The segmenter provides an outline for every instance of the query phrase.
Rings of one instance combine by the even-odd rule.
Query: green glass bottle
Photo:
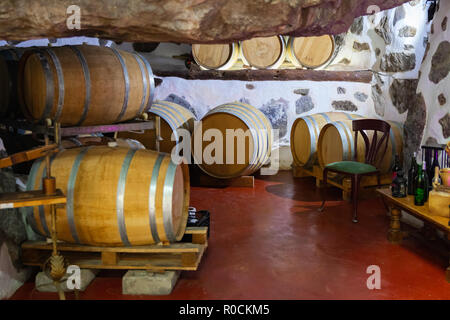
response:
[[[425,177],[422,168],[422,163],[418,164],[418,171],[415,183],[415,189],[414,204],[417,206],[423,206],[425,202],[425,193],[427,188],[427,182],[425,181]]]

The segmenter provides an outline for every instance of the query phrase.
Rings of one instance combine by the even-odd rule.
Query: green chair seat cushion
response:
[[[354,174],[364,174],[377,171],[376,167],[373,166],[369,164],[359,162],[351,161],[342,161],[338,162],[335,162],[327,165],[324,167],[330,170],[336,170],[347,173]]]

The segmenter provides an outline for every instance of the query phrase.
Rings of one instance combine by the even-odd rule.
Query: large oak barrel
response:
[[[150,109],[148,113],[159,116],[161,118],[160,127],[160,135],[162,139],[160,142],[160,152],[171,153],[174,147],[182,140],[178,134],[177,129],[186,129],[191,134],[194,128],[195,115],[191,111],[180,105],[172,102],[164,101],[155,101]],[[136,140],[140,142],[148,149],[155,150],[156,144],[155,130],[142,130],[144,131],[132,132],[121,132],[116,135],[120,138],[128,138]],[[172,141],[172,133],[174,136],[175,141]]]
[[[220,178],[232,178],[244,175],[250,175],[262,167],[268,160],[270,156],[272,145],[272,127],[270,122],[262,112],[250,105],[238,102],[229,103],[221,105],[209,111],[203,118],[198,126],[194,129],[193,138],[193,146],[192,150],[195,163],[200,167],[202,171],[213,177]],[[205,158],[205,154],[215,156],[217,161],[212,161]]]
[[[192,54],[194,59],[198,65],[205,69],[210,69],[225,70],[231,68],[236,62],[239,56],[239,49],[238,44],[234,43],[229,44],[192,44]]]
[[[154,92],[154,81],[150,65],[145,58],[136,53],[131,53],[108,47],[102,47],[83,45],[35,49],[25,52],[19,63],[19,98],[24,111],[31,120],[40,121],[49,118],[58,121],[64,126],[73,126],[108,124],[133,119],[150,107]]]
[[[348,120],[362,118],[361,116],[355,114],[351,114],[343,112],[328,112],[326,113],[318,113],[303,117],[297,118],[292,125],[290,142],[291,140],[291,148],[294,164],[303,167],[309,167],[317,163],[317,144],[320,132],[325,125],[334,121],[341,120]]]
[[[148,150],[135,150],[126,148],[102,146],[89,147],[64,150],[56,155],[51,162],[52,174],[56,179],[56,185],[67,197],[66,208],[57,208],[57,227],[58,239],[69,242],[92,245],[111,245],[115,246],[152,244],[162,242],[175,242],[181,239],[186,228],[189,200],[189,177],[188,168],[186,164],[177,165],[172,162],[169,155]],[[34,229],[42,235],[50,237],[51,216],[49,206],[34,207],[29,220]],[[42,175],[45,170],[45,160],[41,159],[34,163],[28,179],[27,190],[33,190],[41,188]]]
[[[18,49],[10,48],[12,49],[1,50],[0,53],[0,117],[15,116],[19,114],[19,106],[17,95],[17,82],[18,62],[23,52],[23,49]]]
[[[297,67],[304,67],[314,69],[327,65],[335,57],[335,42],[333,36],[327,35],[315,37],[290,37],[287,47],[287,56],[290,62]]]
[[[324,126],[320,134],[317,146],[318,160],[320,166],[323,167],[328,164],[339,161],[353,161],[355,152],[354,147],[354,141],[355,133],[352,129],[352,120],[343,120],[330,123]],[[391,121],[387,121],[391,126],[387,151],[383,155],[383,150],[380,150],[375,164],[381,173],[388,173],[391,169],[395,159],[395,155],[398,155],[401,162],[403,157],[403,129],[401,124]],[[358,141],[357,160],[361,162],[365,162],[365,144],[362,135],[358,134]],[[365,132],[371,141],[374,132],[370,130]],[[377,137],[381,137],[380,131]]]
[[[241,58],[244,64],[259,69],[276,69],[284,62],[286,53],[286,48],[283,36],[273,36],[271,37],[260,37],[242,41],[240,45],[241,51]]]

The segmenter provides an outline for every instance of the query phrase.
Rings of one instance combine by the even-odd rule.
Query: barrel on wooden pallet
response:
[[[272,145],[272,127],[270,122],[262,112],[250,105],[238,102],[229,103],[221,105],[209,111],[203,118],[198,126],[194,129],[193,138],[193,146],[192,150],[195,163],[207,174],[213,177],[222,179],[233,178],[245,175],[250,175],[262,167],[268,160],[270,156]],[[207,158],[208,154],[212,156],[212,159]]]
[[[17,84],[18,62],[24,50],[21,49],[10,48],[12,49],[0,50],[0,117],[16,117],[19,113],[19,105],[17,95]]]
[[[229,44],[192,44],[192,54],[194,59],[198,65],[205,69],[209,69],[224,70],[231,68],[236,62],[239,56],[239,49],[238,44],[234,43]]]
[[[328,112],[326,113],[318,113],[303,117],[297,118],[292,125],[290,142],[291,140],[291,148],[294,164],[301,167],[310,167],[317,163],[317,144],[320,132],[325,125],[334,121],[341,120],[349,120],[363,118],[359,115],[342,112]]]
[[[126,148],[102,146],[63,150],[54,157],[51,162],[52,174],[56,179],[56,187],[62,190],[67,197],[67,205],[63,208],[57,208],[57,226],[58,239],[72,243],[119,246],[152,244],[162,242],[175,242],[181,239],[185,231],[187,221],[189,200],[189,176],[187,164],[175,165],[169,155],[148,150],[135,150]],[[34,229],[42,235],[50,237],[51,216],[49,206],[39,206],[31,209],[29,220]],[[40,189],[42,176],[45,171],[45,160],[41,159],[34,163],[30,173],[27,188],[29,190]]]
[[[34,49],[25,52],[19,63],[18,85],[19,91],[19,99],[26,115],[32,120],[39,121],[49,118],[59,122],[64,126],[99,125],[129,120],[139,116],[150,107],[154,92],[154,80],[150,65],[145,58],[136,53],[125,52],[113,48],[84,45]]]
[[[318,160],[319,164],[322,168],[331,163],[339,161],[353,161],[355,152],[354,147],[354,143],[355,133],[352,129],[352,121],[347,120],[333,122],[326,125],[321,130],[317,146]],[[403,129],[401,124],[393,121],[387,121],[391,126],[387,150],[384,154],[382,150],[378,153],[378,157],[375,164],[381,173],[388,173],[391,169],[395,159],[395,155],[399,156],[402,163],[403,145]],[[357,160],[361,162],[365,162],[365,145],[362,135],[358,134],[358,141]],[[373,131],[367,131],[366,133],[371,141],[373,135]],[[378,137],[380,138],[381,133],[378,133]]]
[[[298,67],[304,67],[312,69],[316,69],[327,65],[336,55],[334,37],[330,35],[322,35],[324,36],[310,37],[290,37],[287,47],[287,57],[292,64]]]
[[[274,36],[270,37],[259,37],[243,41],[240,43],[241,53],[241,58],[245,65],[248,65],[257,69],[276,69],[284,62],[286,54],[286,48],[283,36]]]
[[[177,129],[185,129],[190,133],[192,133],[194,126],[195,116],[191,111],[180,105],[172,102],[164,101],[155,101],[150,109],[148,113],[154,115],[161,117],[160,128],[160,135],[162,139],[160,142],[160,152],[171,153],[174,147],[182,140],[178,134]],[[155,150],[156,146],[156,134],[155,130],[145,130],[141,131],[118,132],[117,137],[122,138],[127,138],[136,140],[140,142],[148,149]],[[174,142],[172,139],[172,133],[174,136]]]

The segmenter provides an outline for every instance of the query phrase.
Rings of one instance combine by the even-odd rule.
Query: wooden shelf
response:
[[[66,198],[60,189],[56,189],[56,194],[52,195],[45,195],[42,190],[36,190],[23,192],[1,193],[0,196],[0,209],[17,208],[22,207],[43,205],[62,204],[66,204]]]
[[[155,71],[155,75],[161,77],[177,77],[186,79],[217,80],[230,80],[253,81],[281,81],[298,80],[321,81],[340,81],[353,82],[370,83],[373,75],[372,72],[364,70],[362,71],[331,71],[321,70],[299,69],[278,69],[256,70],[202,70],[190,69],[192,70],[168,71]]]

